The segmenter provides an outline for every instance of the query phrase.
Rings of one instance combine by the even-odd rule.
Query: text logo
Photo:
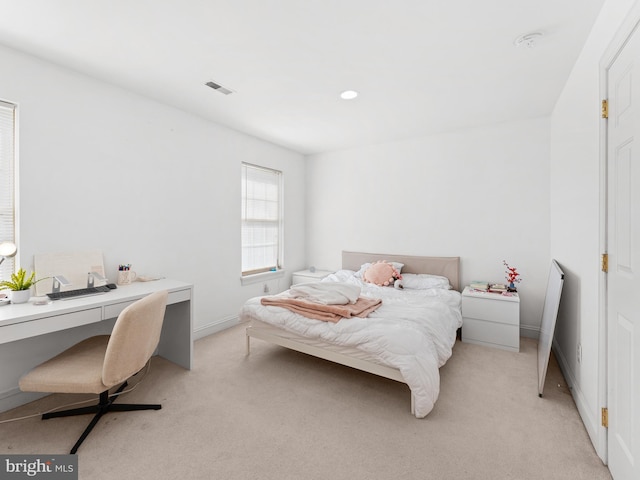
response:
[[[0,455],[0,480],[38,479],[57,480],[78,480],[78,459],[77,455]]]

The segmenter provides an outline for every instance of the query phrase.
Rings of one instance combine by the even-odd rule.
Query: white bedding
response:
[[[293,298],[297,298],[304,299],[322,304],[328,305],[332,304],[336,305],[355,304],[361,292],[361,288],[350,283],[336,282],[314,282],[312,283],[304,283],[292,286],[289,290],[289,295]]]
[[[242,309],[240,316],[242,320],[256,319],[305,337],[317,339],[336,345],[355,347],[372,355],[381,363],[398,369],[414,395],[415,403],[415,417],[424,418],[432,409],[439,394],[439,369],[451,356],[457,330],[462,324],[460,293],[454,290],[435,288],[420,290],[400,290],[389,287],[381,287],[365,283],[352,271],[341,270],[322,280],[344,282],[359,286],[363,297],[382,298],[382,306],[365,318],[351,318],[332,323],[307,318],[280,307],[262,306],[259,296],[249,300]]]

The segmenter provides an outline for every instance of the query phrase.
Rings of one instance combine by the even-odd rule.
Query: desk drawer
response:
[[[0,327],[0,334],[2,338],[2,343],[6,343],[22,339],[88,324],[102,321],[101,307],[71,313],[52,316],[36,320],[22,322]]]
[[[191,289],[186,289],[172,292],[169,292],[168,297],[167,303],[168,305],[182,302],[191,300]]]
[[[126,307],[136,302],[139,299],[132,300],[104,306],[104,319],[116,318]],[[169,292],[167,302],[168,305],[190,300],[191,296],[191,291],[189,289],[172,292]]]
[[[105,305],[104,310],[104,320],[118,317],[121,312],[128,306],[134,303],[137,300],[130,300],[132,301],[127,301],[109,305]]]

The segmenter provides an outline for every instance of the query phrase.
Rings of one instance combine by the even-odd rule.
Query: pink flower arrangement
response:
[[[503,260],[503,264],[505,265],[506,269],[505,274],[506,272],[506,278],[509,284],[512,285],[515,283],[519,283],[521,280],[520,275],[517,271],[516,267],[510,267],[508,263],[507,262]]]

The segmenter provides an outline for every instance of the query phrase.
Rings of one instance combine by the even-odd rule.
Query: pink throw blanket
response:
[[[339,305],[331,304],[321,304],[299,299],[273,296],[274,297],[263,297],[261,300],[262,305],[282,307],[309,318],[336,323],[343,318],[349,318],[354,316],[361,317],[365,317],[376,309],[382,304],[382,300],[378,299],[359,297],[354,304]]]

